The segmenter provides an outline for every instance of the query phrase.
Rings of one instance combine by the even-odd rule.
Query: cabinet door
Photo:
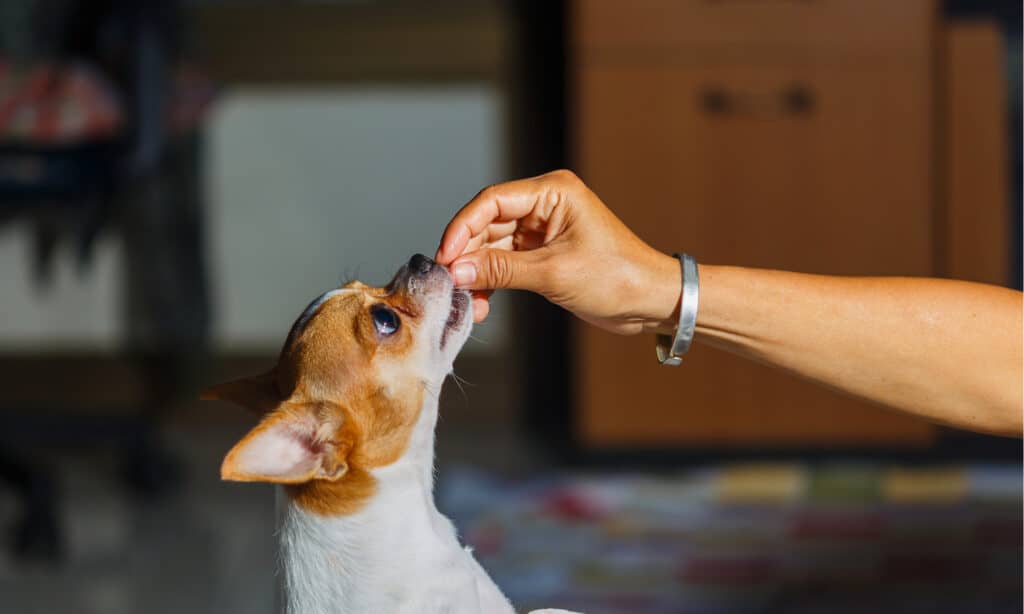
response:
[[[620,217],[643,238],[665,252],[686,251],[704,262],[833,274],[880,275],[930,275],[934,270],[930,140],[931,110],[930,71],[913,63],[769,62],[758,64],[690,64],[684,59],[648,63],[582,60],[577,71],[575,153],[581,175]],[[829,391],[697,343],[677,370],[657,366],[651,336],[617,337],[581,324],[575,332],[577,431],[584,444],[599,447],[638,445],[671,446],[782,446],[926,444],[935,434],[931,425]]]
[[[1010,284],[1010,232],[1011,228],[1007,171],[1010,167],[1006,158],[1009,151],[1007,119],[1004,110],[1007,98],[1002,36],[997,25],[988,21],[972,20],[965,22],[954,22],[946,28],[944,49],[946,66],[945,89],[946,103],[945,184],[948,190],[947,271],[950,277],[1001,285]]]

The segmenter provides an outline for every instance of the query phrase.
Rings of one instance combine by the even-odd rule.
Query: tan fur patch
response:
[[[370,472],[374,468],[386,466],[398,460],[407,449],[413,428],[418,420],[422,403],[422,392],[397,402],[377,394],[369,393],[363,402],[348,406],[344,410],[344,424],[335,437],[337,454],[345,456],[337,461],[347,463],[348,470],[337,480],[313,480],[291,486],[287,491],[297,504],[312,512],[325,515],[341,515],[355,512],[367,502],[375,490],[375,481]]]
[[[411,377],[406,381],[380,381],[380,374],[389,364],[401,365],[413,348],[421,314],[418,305],[401,291],[388,296],[386,290],[352,282],[345,287],[349,290],[326,299],[282,349],[276,368],[267,375],[231,383],[210,389],[215,397],[257,406],[266,412],[268,390],[276,392],[285,399],[227,455],[222,469],[225,479],[286,483],[286,492],[299,505],[313,513],[328,515],[350,514],[363,507],[377,488],[370,470],[393,463],[405,453],[420,413],[424,394],[422,383]],[[318,424],[314,438],[317,452],[323,454],[321,468],[317,474],[286,480],[269,476],[243,474],[237,467],[238,451],[258,436],[271,420],[313,420]],[[402,324],[393,335],[382,339],[376,332],[369,308],[383,302],[400,315]]]

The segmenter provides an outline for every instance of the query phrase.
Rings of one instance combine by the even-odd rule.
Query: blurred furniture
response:
[[[210,95],[206,84],[176,66],[176,3],[141,3],[107,0],[98,3],[54,2],[10,4],[7,16],[21,21],[3,32],[0,48],[0,223],[24,223],[35,231],[37,277],[44,283],[60,242],[71,242],[81,270],[88,264],[91,247],[101,232],[116,226],[124,245],[126,352],[147,383],[137,407],[90,407],[89,399],[48,400],[74,387],[48,357],[48,367],[25,375],[33,398],[5,395],[0,436],[0,477],[23,498],[22,515],[14,531],[13,545],[17,554],[57,557],[61,547],[57,488],[48,462],[40,462],[37,450],[116,446],[123,459],[123,478],[138,493],[154,495],[175,485],[177,465],[162,451],[156,432],[156,417],[178,396],[203,355],[207,319],[206,280],[201,248],[197,124]],[[5,370],[14,378],[18,368]]]
[[[442,0],[426,3],[415,0],[389,0],[385,2],[281,2],[277,0],[251,0],[247,2],[196,2],[186,7],[204,55],[205,66],[220,83],[254,85],[316,85],[366,83],[459,83],[490,82],[499,79],[509,43],[503,10],[517,8],[496,0]]]
[[[997,31],[985,24],[962,29],[944,26],[932,0],[832,0],[820,2],[750,2],[698,0],[578,0],[569,6],[571,157],[583,178],[638,235],[665,252],[685,250],[704,262],[845,275],[951,276],[1004,284],[1008,282],[1005,119]],[[586,449],[799,450],[832,448],[925,449],[937,439],[937,427],[817,387],[777,371],[696,343],[679,370],[657,367],[651,336],[619,337],[576,323],[572,336],[574,409],[571,433]]]
[[[947,232],[947,274],[951,277],[1007,286],[1012,280],[1010,259],[1012,228],[1007,187],[1010,183],[1008,156],[1010,149],[1007,113],[1003,111],[1007,98],[1003,40],[997,27],[989,20],[976,19],[950,22],[944,26],[943,55],[944,78],[941,102],[944,106],[945,143],[941,151],[948,209]]]

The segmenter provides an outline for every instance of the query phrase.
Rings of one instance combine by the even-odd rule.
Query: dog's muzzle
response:
[[[467,313],[471,307],[470,295],[468,291],[455,288],[453,281],[446,267],[440,265],[430,258],[416,253],[399,271],[389,286],[389,291],[393,292],[402,288],[413,294],[431,294],[435,292],[442,292],[450,296],[450,305],[447,318],[444,323],[440,344],[443,350],[451,332],[465,325]]]

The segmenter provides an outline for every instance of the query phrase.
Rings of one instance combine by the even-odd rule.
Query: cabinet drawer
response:
[[[601,50],[630,49],[638,50],[690,45],[767,46],[782,48],[806,47],[826,49],[833,48],[869,55],[887,53],[899,50],[910,53],[929,53],[929,36],[937,18],[934,0],[630,0],[575,0],[571,9],[570,23],[574,25],[573,40],[578,54]]]
[[[586,64],[577,69],[577,162],[583,178],[637,234],[664,252],[687,251],[708,264],[731,264],[831,274],[874,275],[929,275],[934,273],[931,116],[932,84],[927,64],[916,68],[871,61],[836,72],[831,65],[737,64],[706,66]],[[657,366],[650,336],[620,338],[583,325],[576,332],[576,431],[584,445],[602,448],[629,446],[805,446],[927,446],[936,431],[929,424],[848,398],[698,343],[679,370]]]
[[[751,66],[739,64],[706,68],[595,66],[579,70],[576,161],[583,177],[626,222],[655,247],[667,252],[685,249],[710,263],[776,268],[827,274],[876,275],[929,275],[935,272],[933,237],[931,101],[932,82],[928,70],[911,71],[878,63],[838,72],[827,66]]]

